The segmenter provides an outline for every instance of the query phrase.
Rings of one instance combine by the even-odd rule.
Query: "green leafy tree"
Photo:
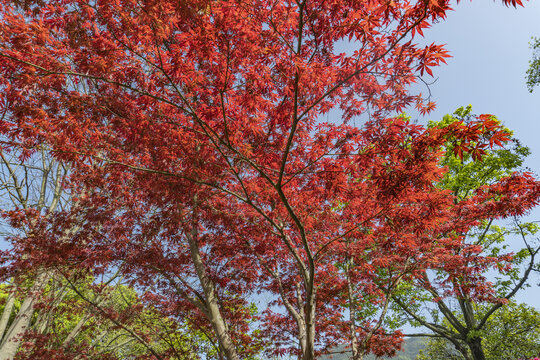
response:
[[[488,320],[482,330],[483,346],[487,360],[502,360],[528,358],[532,358],[540,353],[540,313],[534,308],[525,304],[519,304],[511,302],[497,311]],[[432,338],[416,358],[418,360],[461,360],[465,358],[449,341],[443,338]],[[485,312],[489,310],[489,307],[483,306],[478,312]],[[466,344],[462,343],[463,347],[466,348]]]
[[[116,276],[112,276],[107,283],[98,284],[92,276],[85,276],[64,277],[58,272],[40,293],[41,301],[37,302],[26,331],[22,336],[23,341],[17,352],[16,359],[74,359],[81,358],[92,359],[143,359],[152,358],[156,354],[165,355],[163,358],[188,360],[197,359],[196,353],[203,354],[202,348],[212,348],[204,345],[209,342],[197,332],[193,332],[187,324],[183,326],[163,315],[157,308],[145,303],[133,288],[121,283]],[[16,290],[12,285],[3,285],[0,291],[1,311],[4,311],[8,296],[14,294],[15,299],[8,325],[13,321],[27,290],[21,287],[32,288],[32,283],[21,283]]]

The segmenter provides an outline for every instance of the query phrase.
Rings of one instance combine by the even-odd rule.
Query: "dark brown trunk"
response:
[[[474,360],[486,360],[486,359],[482,346],[481,341],[483,340],[480,338],[476,338],[469,342],[468,341],[468,345]]]

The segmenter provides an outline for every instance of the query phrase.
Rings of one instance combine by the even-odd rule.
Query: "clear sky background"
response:
[[[536,175],[540,177],[540,85],[532,94],[527,91],[525,76],[533,51],[528,47],[532,36],[540,37],[540,1],[534,0],[524,3],[525,7],[516,9],[504,7],[501,0],[463,0],[448,14],[448,18],[424,32],[426,43],[444,43],[453,57],[447,60],[448,64],[434,69],[434,75],[437,80],[431,87],[432,98],[437,104],[437,109],[424,118],[419,119],[422,123],[430,119],[437,120],[461,106],[472,105],[474,114],[488,113],[495,115],[510,129],[514,131],[514,136],[531,149],[532,153],[526,164]],[[540,309],[540,276],[535,276],[532,287],[521,292],[516,299],[520,302],[525,302]],[[531,220],[540,220],[540,210],[538,209],[531,214]]]

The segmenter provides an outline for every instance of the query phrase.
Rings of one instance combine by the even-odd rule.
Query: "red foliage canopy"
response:
[[[35,213],[10,212],[13,225],[32,227],[32,237],[17,239],[12,255],[12,270],[28,264],[44,266],[75,265],[101,271],[117,266],[167,314],[211,333],[228,359],[237,359],[257,350],[247,345],[254,340],[248,319],[256,314],[270,352],[300,352],[306,360],[340,342],[349,343],[358,352],[393,353],[400,338],[382,332],[382,318],[343,319],[347,309],[360,317],[360,308],[374,306],[385,310],[395,284],[426,269],[446,266],[465,271],[455,250],[462,243],[451,229],[472,227],[485,217],[502,217],[526,211],[538,201],[538,183],[519,173],[457,207],[450,193],[434,186],[446,170],[439,165],[441,151],[450,135],[461,143],[455,150],[481,158],[484,147],[504,142],[508,134],[488,116],[442,129],[427,129],[393,116],[414,104],[423,113],[435,107],[407,89],[420,75],[429,74],[449,56],[441,45],[419,46],[413,40],[434,21],[445,19],[449,1],[353,0],[344,1],[132,0],[96,0],[30,1],[0,1],[0,75],[3,151],[23,145],[29,157],[38,144],[46,144],[60,160],[72,165],[70,186],[80,194],[71,207],[51,218]],[[256,293],[272,294],[273,302],[258,314],[248,312],[248,304]],[[76,225],[78,230],[66,238],[62,230]],[[504,1],[508,5],[521,5],[520,1]]]

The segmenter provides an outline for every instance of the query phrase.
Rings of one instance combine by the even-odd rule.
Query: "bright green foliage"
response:
[[[529,67],[527,71],[527,87],[530,93],[533,91],[534,87],[540,84],[540,38],[533,38],[531,43],[531,47],[533,50],[533,57],[529,63]]]
[[[8,285],[4,284],[0,284],[0,314],[2,314],[4,310],[6,302],[7,302],[8,294],[7,289]],[[20,306],[20,302],[17,298],[14,303],[13,310],[14,310],[10,317],[9,323],[12,323],[11,322],[15,316],[15,313],[19,310]]]
[[[502,360],[528,358],[532,358],[540,353],[540,314],[535,308],[522,304],[517,304],[512,302],[501,308],[490,317],[480,335],[483,339],[482,344],[487,360]],[[459,353],[449,341],[441,338],[434,338],[429,341],[425,349],[421,350],[416,360],[461,360],[466,358]],[[484,306],[480,311],[487,311],[487,307]],[[463,343],[464,348],[467,346]]]
[[[73,297],[78,306],[71,302],[66,302],[66,313],[67,317],[58,319],[63,326],[70,330],[87,314],[93,314],[86,323],[85,330],[78,335],[75,342],[79,344],[90,344],[94,348],[99,348],[102,352],[121,359],[139,356],[150,356],[148,346],[161,353],[172,347],[177,353],[183,354],[182,359],[193,359],[187,355],[191,340],[184,329],[178,329],[178,324],[165,317],[150,307],[144,306],[133,288],[119,284],[106,289],[102,297],[97,297],[85,288],[85,294],[80,295],[73,293]],[[95,303],[100,303],[100,307],[112,314],[119,314],[116,322],[106,319],[105,315],[81,299],[82,296]],[[72,313],[73,306],[87,309],[87,311],[76,314]],[[139,340],[144,339],[146,346]]]
[[[448,168],[448,172],[438,186],[442,188],[452,190],[459,200],[462,200],[473,194],[472,192],[482,186],[492,184],[504,176],[508,176],[521,167],[525,158],[530,154],[529,149],[521,145],[518,141],[514,139],[513,143],[504,144],[508,147],[486,151],[482,157],[481,161],[473,160],[470,153],[464,153],[461,158],[455,154],[454,149],[457,144],[449,139],[446,149],[446,153],[440,164]],[[429,126],[443,128],[457,121],[467,121],[471,115],[472,107],[470,105],[466,107],[460,107],[451,115],[445,115],[441,121],[437,122],[430,122]],[[491,116],[493,120],[498,121],[495,117]],[[507,128],[506,130],[511,133]]]
[[[143,303],[136,291],[131,287],[118,283],[95,285],[93,277],[84,277],[75,281],[56,276],[48,284],[42,295],[43,304],[38,306],[32,317],[30,332],[26,337],[27,343],[19,351],[16,358],[52,358],[61,354],[70,358],[84,349],[92,349],[91,353],[85,350],[84,356],[88,359],[144,359],[152,357],[152,348],[156,353],[169,354],[170,359],[192,360],[197,358],[195,350],[212,347],[207,340],[195,332],[191,332],[188,326],[180,327],[178,321],[174,321],[164,316],[156,309]],[[17,290],[17,295],[10,321],[11,322],[17,313],[25,291],[22,283]],[[6,285],[0,285],[0,315],[4,310],[8,290]]]

